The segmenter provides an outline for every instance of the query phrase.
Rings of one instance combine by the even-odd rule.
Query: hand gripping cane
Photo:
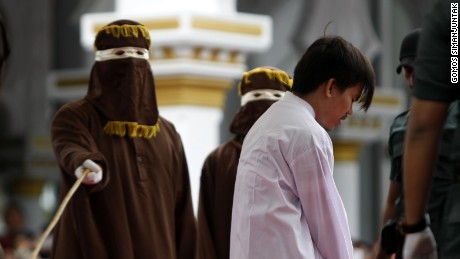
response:
[[[51,222],[46,229],[42,234],[40,237],[38,242],[34,250],[30,259],[36,259],[47,237],[51,231],[55,226],[60,218],[65,208],[73,195],[78,188],[81,184],[81,183],[86,176],[92,170],[88,169],[85,169],[81,176],[79,177],[67,194],[64,198]]]

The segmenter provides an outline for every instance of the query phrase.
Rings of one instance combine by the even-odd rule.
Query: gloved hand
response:
[[[74,173],[77,178],[80,178],[83,173],[85,169],[90,169],[90,171],[85,177],[82,182],[83,183],[89,185],[93,185],[98,183],[102,180],[103,174],[102,169],[98,164],[93,161],[89,159],[88,159],[84,161],[82,165],[77,168]]]
[[[426,227],[423,231],[418,232],[409,234],[406,233],[404,246],[403,251],[403,259],[415,259],[419,258],[430,259],[437,259],[437,247],[435,239],[433,234],[430,228]]]

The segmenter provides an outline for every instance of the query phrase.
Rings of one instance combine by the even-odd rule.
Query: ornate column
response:
[[[88,51],[92,51],[95,33],[101,26],[118,19],[133,19],[149,27],[152,40],[151,62],[154,75],[161,115],[173,122],[181,135],[187,157],[190,173],[194,206],[197,206],[200,174],[202,165],[207,154],[219,144],[219,125],[223,116],[222,108],[227,90],[232,87],[246,69],[246,57],[248,53],[265,51],[272,44],[272,22],[270,17],[236,12],[235,1],[231,0],[117,0],[114,13],[93,13],[83,15],[81,19],[81,42]]]

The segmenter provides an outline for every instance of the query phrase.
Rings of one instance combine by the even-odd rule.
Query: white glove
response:
[[[433,234],[430,228],[428,226],[422,231],[405,235],[405,240],[403,250],[403,259],[437,259],[437,247],[435,239]]]
[[[93,161],[89,159],[88,159],[84,161],[82,165],[77,168],[74,173],[77,178],[81,177],[85,169],[90,169],[90,171],[85,177],[82,182],[83,183],[89,185],[93,185],[98,183],[102,180],[103,174],[102,169],[98,164]]]

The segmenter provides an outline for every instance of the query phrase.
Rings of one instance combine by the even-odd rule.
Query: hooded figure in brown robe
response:
[[[87,95],[82,99],[64,105],[56,114],[51,126],[52,143],[62,175],[61,201],[76,180],[76,176],[81,175],[82,169],[88,168],[92,171],[85,179],[68,204],[54,232],[52,258],[59,259],[109,258],[190,259],[195,254],[196,234],[196,222],[193,213],[188,168],[180,136],[172,124],[159,115],[156,99],[154,81],[149,61],[150,36],[146,27],[134,21],[118,20],[105,26],[98,31],[95,41],[96,61],[92,68]]]
[[[273,103],[282,98],[285,92],[291,89],[292,81],[290,77],[285,71],[270,67],[259,67],[244,73],[238,87],[242,105],[231,123],[230,130],[235,136],[230,140],[220,145],[208,155],[203,165],[200,186],[198,217],[198,254],[200,259],[228,259],[230,248],[230,232],[234,187],[237,171],[237,167],[243,141],[249,130],[256,121]]]

